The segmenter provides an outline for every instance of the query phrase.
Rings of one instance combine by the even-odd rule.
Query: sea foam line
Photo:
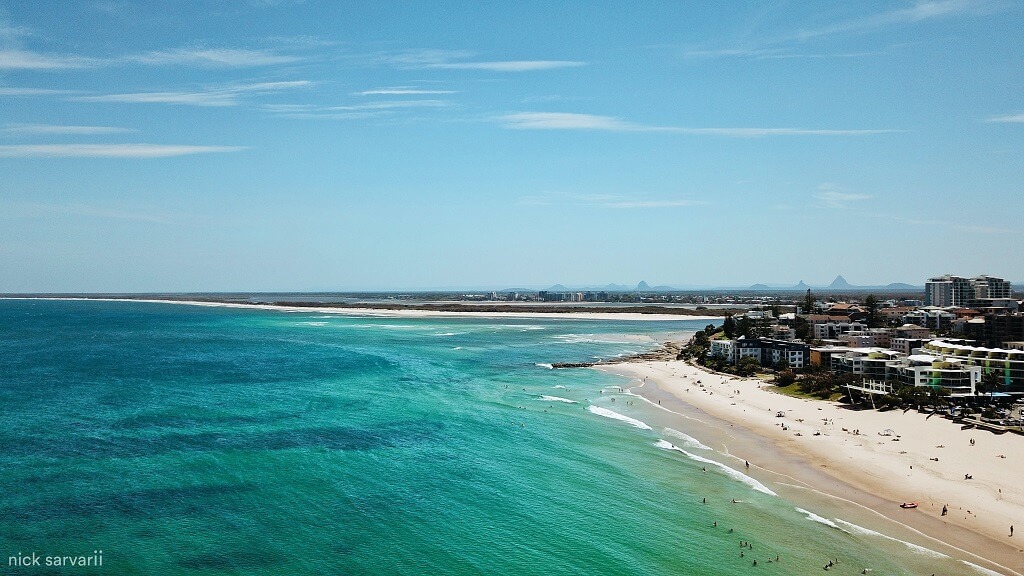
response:
[[[712,448],[702,443],[695,438],[677,430],[669,428],[665,428],[665,433],[676,438],[683,440],[686,447],[707,450],[713,450]]]
[[[535,363],[535,366],[549,369],[553,369],[553,365],[549,363]]]
[[[586,407],[590,412],[601,416],[626,422],[637,428],[648,430],[653,430],[650,426],[643,422],[618,413],[611,410],[593,405]]]
[[[834,521],[827,519],[807,510],[797,507],[795,509],[806,516],[810,520],[814,521],[844,532],[847,532],[839,527]]]
[[[773,496],[777,496],[777,494],[757,480],[745,474],[716,461],[689,452],[683,449],[678,447],[667,441],[659,439],[655,446],[663,449],[677,451],[682,453],[693,460],[715,466],[721,469],[726,475],[747,485],[756,491],[764,493]]]
[[[949,556],[940,552],[887,535],[837,518],[836,522],[847,527],[853,532],[865,535],[876,536],[880,537],[903,544],[912,550],[926,556],[930,556],[936,558],[948,558]]]
[[[577,402],[573,400],[561,397],[555,396],[543,395],[538,398],[544,401],[550,401],[567,403],[576,404]]]
[[[989,569],[965,560],[960,560],[965,564],[976,570],[981,573],[990,576],[1003,576],[1003,574]]]

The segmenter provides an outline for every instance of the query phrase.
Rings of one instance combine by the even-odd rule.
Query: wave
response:
[[[309,321],[305,322],[301,322],[298,324],[309,326],[313,326],[317,327],[326,326],[330,323],[326,322],[318,322]]]
[[[636,342],[616,340],[595,338],[593,334],[588,335],[566,334],[562,334],[549,337],[557,340],[561,343],[571,344],[588,343],[615,344],[636,344]]]
[[[999,572],[994,571],[965,560],[960,560],[965,564],[969,566],[982,574],[990,576],[1003,576],[1003,574]]]
[[[462,334],[465,334],[462,332],[444,332],[440,333],[436,333],[430,335],[432,336],[439,337],[445,337],[454,336]]]
[[[540,400],[549,401],[553,401],[567,403],[576,404],[577,402],[573,400],[561,397],[555,396],[543,395],[539,397]]]
[[[526,324],[505,324],[501,327],[510,328],[515,328],[521,331],[544,330],[545,326]]]
[[[721,469],[726,475],[747,485],[756,491],[764,493],[773,496],[777,496],[777,494],[757,480],[714,460],[710,459],[691,453],[664,440],[659,440],[655,445],[660,448],[664,449],[677,451],[696,461],[715,466]]]
[[[586,407],[590,412],[601,416],[626,422],[637,428],[648,430],[653,430],[650,426],[643,422],[618,413],[611,410],[593,405]]]
[[[670,436],[683,440],[686,447],[707,450],[713,450],[712,448],[702,443],[698,440],[686,434],[670,428],[666,428],[665,433]]]
[[[535,366],[549,369],[553,369],[553,365],[549,363],[535,363]],[[557,385],[556,388],[558,387]]]
[[[568,388],[566,386],[562,385],[556,385],[552,388],[559,389],[563,389],[568,390]]]
[[[921,554],[935,558],[949,558],[944,554],[919,545],[892,537],[887,535],[837,518],[836,522],[844,526],[848,527],[850,532],[866,535],[879,537],[903,544],[910,549]]]
[[[801,513],[805,515],[808,519],[825,525],[830,527],[841,531],[846,532],[846,531],[839,527],[836,523],[831,520],[827,519],[807,510],[797,507],[796,510]]]

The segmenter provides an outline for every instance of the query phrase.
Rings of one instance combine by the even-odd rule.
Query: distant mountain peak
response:
[[[803,280],[800,280],[798,284],[794,287],[794,289],[801,290],[805,290],[810,288],[810,286],[806,284]]]
[[[846,289],[852,287],[842,275],[837,275],[837,276],[830,285],[829,288],[834,289]]]
[[[651,289],[649,285],[645,281],[641,280],[638,284],[636,288],[637,291],[650,291]]]

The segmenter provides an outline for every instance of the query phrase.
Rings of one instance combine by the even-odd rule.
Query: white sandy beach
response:
[[[841,498],[851,496],[843,491],[848,486],[889,501],[876,511],[923,532],[929,536],[982,557],[1016,573],[1024,570],[1024,532],[1009,536],[1010,526],[1024,530],[1024,436],[1012,434],[996,435],[982,430],[961,430],[960,425],[937,416],[929,418],[919,412],[852,410],[837,403],[793,398],[770,390],[774,386],[755,379],[742,379],[709,373],[682,361],[621,364],[600,368],[605,371],[638,379],[632,391],[653,400],[655,393],[668,393],[690,406],[769,440],[773,444],[840,482],[812,487]],[[763,454],[738,454],[755,468],[772,469]],[[966,542],[951,535],[950,524],[985,537]],[[902,510],[898,503],[919,502],[917,510]],[[948,515],[941,516],[943,504],[948,506]]]
[[[648,321],[684,321],[689,320],[720,321],[722,317],[690,315],[596,312],[528,312],[516,311],[502,312],[480,311],[443,311],[412,309],[353,308],[290,306],[267,304],[246,304],[225,302],[149,299],[58,297],[5,297],[1,299],[36,300],[80,300],[126,302],[138,302],[249,309],[336,314],[342,316],[375,317],[435,318],[440,317],[454,318],[463,317],[492,318],[551,318],[595,320]]]

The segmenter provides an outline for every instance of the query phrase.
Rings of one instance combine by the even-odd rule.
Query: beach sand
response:
[[[918,544],[942,551],[952,549],[976,556],[969,561],[1009,575],[1024,572],[1024,532],[1009,536],[1010,525],[1024,530],[1024,436],[1012,434],[996,435],[982,430],[961,430],[960,425],[935,415],[930,418],[918,412],[854,410],[838,403],[789,397],[773,391],[770,383],[709,373],[682,361],[633,363],[603,366],[601,370],[635,379],[630,391],[689,421],[697,414],[728,431],[725,452],[751,463],[750,474],[772,487],[809,489],[848,501],[851,506],[873,510],[917,534]],[[919,502],[919,508],[907,511],[898,507],[902,502]],[[941,516],[942,506],[948,506],[948,515]]]

